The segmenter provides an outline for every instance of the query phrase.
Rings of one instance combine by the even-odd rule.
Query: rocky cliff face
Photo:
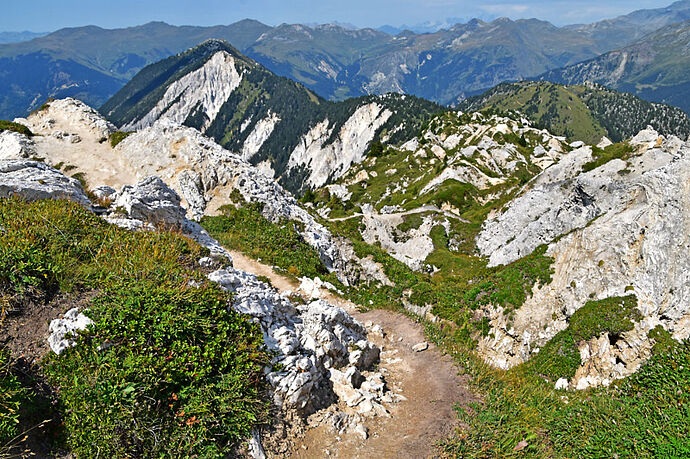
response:
[[[572,387],[583,388],[608,383],[634,373],[649,356],[654,342],[647,334],[658,325],[680,341],[690,336],[687,281],[688,215],[690,194],[687,187],[690,146],[673,137],[663,139],[654,130],[646,130],[630,141],[634,149],[627,158],[612,160],[588,172],[583,172],[581,165],[592,158],[588,146],[574,151],[538,176],[521,196],[514,200],[502,214],[486,222],[478,238],[478,248],[495,264],[509,263],[533,251],[538,244],[549,243],[547,254],[554,257],[554,275],[551,284],[535,287],[532,297],[516,313],[513,321],[508,321],[499,310],[490,311],[493,337],[483,339],[480,348],[492,364],[507,368],[526,361],[560,331],[567,328],[573,315],[589,301],[632,295],[636,296],[638,316],[632,329],[617,336],[605,334],[579,344],[580,357],[583,363],[570,383]]]
[[[204,117],[201,127],[202,132],[212,123],[231,94],[239,85],[242,78],[235,64],[235,60],[231,54],[221,50],[216,53],[200,68],[187,74],[169,86],[163,96],[150,111],[141,118],[132,121],[122,128],[126,130],[138,130],[149,126],[158,120],[167,120],[181,125],[190,117],[197,113],[202,113]]]
[[[434,269],[425,259],[436,250],[430,233],[434,227],[440,225],[447,236],[452,237],[452,227],[462,220],[462,205],[465,201],[464,195],[485,193],[487,201],[508,194],[518,188],[515,182],[516,176],[542,170],[559,161],[569,147],[564,139],[532,127],[526,122],[503,117],[450,113],[433,119],[423,133],[398,147],[389,146],[387,152],[381,157],[368,158],[361,164],[353,165],[351,170],[333,184],[326,187],[329,196],[334,196],[348,207],[346,215],[340,218],[362,217],[362,236],[369,244],[379,244],[395,258],[417,271]],[[321,215],[331,215],[332,209],[325,203],[316,203]],[[419,224],[404,230],[406,220],[419,219]]]
[[[344,124],[339,131],[334,142],[328,144],[328,140],[333,134],[333,128],[327,119],[317,125],[301,138],[298,145],[291,154],[288,165],[288,169],[303,167],[309,171],[307,185],[314,188],[322,186],[327,183],[329,179],[336,179],[345,174],[351,165],[362,161],[369,144],[373,139],[376,133],[388,120],[392,114],[390,110],[385,109],[377,103],[371,103],[358,108]]]

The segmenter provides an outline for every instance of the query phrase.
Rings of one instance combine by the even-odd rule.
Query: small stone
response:
[[[412,350],[416,352],[422,352],[427,350],[429,346],[427,342],[423,342],[417,344],[412,347]]]
[[[216,263],[214,259],[210,257],[204,257],[198,260],[198,262],[200,266],[206,268],[210,268],[215,267]]]
[[[568,388],[568,380],[565,378],[561,378],[556,382],[555,387],[555,389],[558,390],[564,390]]]
[[[362,437],[365,441],[368,437],[368,429],[364,426],[362,424],[358,424],[355,428],[354,431]]]
[[[514,448],[514,451],[518,452],[523,450],[529,446],[527,442],[523,440],[524,441],[520,441]]]

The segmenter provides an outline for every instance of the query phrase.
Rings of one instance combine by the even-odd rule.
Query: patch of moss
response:
[[[117,131],[110,134],[109,139],[112,148],[114,148],[127,137],[134,133],[134,131],[129,131],[125,132],[121,131]]]
[[[583,165],[583,171],[586,172],[590,171],[603,165],[614,159],[627,159],[633,151],[633,149],[628,142],[623,142],[611,145],[603,149],[596,147],[592,147],[593,160]]]

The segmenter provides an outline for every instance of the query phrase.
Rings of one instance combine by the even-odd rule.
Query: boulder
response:
[[[169,187],[159,177],[149,176],[133,186],[125,186],[120,193],[114,204],[114,208],[123,208],[130,217],[142,221],[174,227],[180,227],[185,220],[186,211],[180,206],[181,199],[177,193]]]
[[[37,156],[36,148],[34,142],[25,135],[11,131],[2,131],[0,134],[0,160],[5,159],[11,159],[32,158]]]
[[[41,162],[18,159],[0,160],[0,197],[17,197],[31,201],[45,199],[68,199],[90,208],[91,204],[79,181],[65,175]]]
[[[67,349],[75,345],[75,341],[71,337],[75,332],[84,330],[93,323],[91,319],[85,315],[79,312],[78,308],[73,308],[66,313],[62,318],[52,320],[49,327],[50,335],[48,339],[48,343],[52,351],[59,355]]]

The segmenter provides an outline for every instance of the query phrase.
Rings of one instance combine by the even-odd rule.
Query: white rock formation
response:
[[[303,226],[302,235],[307,243],[316,249],[327,268],[335,271],[344,283],[353,282],[361,275],[368,279],[375,279],[383,282],[387,281],[379,267],[371,263],[360,263],[347,243],[336,241],[325,227],[317,222],[310,214],[300,207],[294,197],[271,179],[243,160],[237,155],[226,150],[194,129],[160,121],[152,126],[129,136],[117,146],[116,151],[128,165],[137,170],[140,175],[157,175],[179,192],[190,210],[191,217],[197,218],[205,214],[215,214],[222,205],[233,203],[233,191],[237,192],[247,202],[263,203],[263,216],[274,222],[285,219],[299,221]]]
[[[46,108],[36,111],[27,119],[18,119],[17,121],[28,126],[35,133],[51,133],[56,132],[54,128],[56,123],[61,122],[63,129],[67,129],[71,133],[79,134],[79,131],[85,130],[96,137],[107,139],[112,132],[116,131],[116,127],[111,123],[106,120],[95,110],[77,99],[69,98],[55,100],[46,104]]]
[[[568,326],[568,319],[589,300],[635,294],[642,317],[632,330],[617,337],[599,336],[578,346],[583,363],[569,386],[581,389],[594,385],[606,385],[637,370],[649,356],[653,342],[646,334],[659,324],[679,340],[690,337],[690,259],[686,256],[690,245],[690,189],[690,146],[671,138],[666,141],[648,130],[635,137],[639,150],[628,160],[613,160],[589,172],[581,173],[577,165],[588,159],[588,153],[583,149],[573,152],[560,163],[543,172],[523,195],[512,202],[504,213],[486,223],[477,241],[481,251],[495,264],[508,262],[530,253],[537,244],[562,236],[550,244],[547,253],[555,259],[553,281],[548,285],[535,287],[532,296],[516,313],[510,325],[499,309],[491,311],[491,336],[481,340],[480,349],[490,363],[503,368],[509,368],[526,360],[556,334]]]
[[[172,227],[180,227],[184,221],[186,212],[180,205],[180,198],[175,191],[170,188],[158,177],[150,176],[133,186],[125,186],[122,190],[113,204],[114,208],[123,208],[131,218],[158,225],[160,224]]]
[[[367,370],[378,360],[379,351],[377,347],[366,340],[366,330],[345,311],[320,300],[304,305],[296,305],[250,274],[232,269],[223,269],[210,274],[208,278],[234,294],[234,308],[239,312],[253,317],[261,326],[266,344],[276,352],[275,363],[281,365],[281,370],[269,373],[267,377],[273,391],[275,403],[284,408],[297,410],[306,414],[326,406],[334,401],[337,395],[331,387],[330,376],[340,369],[343,373]],[[358,390],[350,384],[353,393]],[[343,378],[338,384],[346,384]]]
[[[84,330],[93,323],[91,319],[80,312],[77,308],[73,308],[64,314],[64,317],[52,320],[49,327],[49,331],[50,335],[48,339],[48,343],[52,351],[59,355],[65,350],[75,345],[73,335],[75,332]]]
[[[0,159],[10,159],[31,158],[37,156],[36,149],[34,142],[25,135],[10,131],[2,131],[0,134]]]
[[[260,120],[244,142],[241,153],[242,160],[250,161],[253,156],[258,153],[264,143],[272,134],[276,126],[281,120],[276,114],[269,111],[268,116],[264,119]]]
[[[397,229],[397,226],[403,223],[405,215],[410,215],[414,212],[380,214],[364,211],[362,221],[364,228],[361,232],[363,239],[370,244],[378,244],[394,258],[404,263],[414,270],[422,270],[425,266],[424,262],[434,249],[434,245],[430,235],[431,229],[439,223],[433,216],[427,216],[423,218],[423,223],[417,228],[410,229],[406,234]],[[439,210],[431,206],[427,208],[419,208],[419,214],[433,209]],[[448,224],[446,219],[443,224]]]
[[[568,154],[558,163],[533,180],[530,190],[512,201],[506,212],[493,219],[487,220],[482,231],[477,238],[477,246],[481,254],[489,257],[489,266],[509,263],[529,254],[540,245],[551,242],[554,238],[575,228],[583,227],[602,212],[601,203],[597,204],[592,197],[600,187],[617,177],[617,172],[624,168],[621,161],[613,161],[606,165],[603,169],[584,174],[578,174],[584,164],[592,159],[591,147],[583,147]]]
[[[362,162],[368,146],[373,139],[378,129],[385,124],[392,115],[391,111],[376,103],[371,103],[358,108],[342,127],[334,141],[326,145],[327,140],[331,137],[334,128],[330,127],[330,122],[325,120],[315,126],[301,140],[290,156],[288,168],[293,169],[300,167],[305,167],[309,170],[308,185],[315,188],[324,185],[330,178],[339,178],[347,172],[352,164]]]
[[[207,115],[202,130],[203,132],[214,121],[221,108],[242,80],[242,76],[238,71],[235,58],[226,51],[219,51],[212,56],[202,67],[184,76],[170,85],[161,99],[152,110],[140,119],[132,122],[122,128],[124,131],[137,130],[150,126],[158,120],[167,120],[181,125],[193,112],[199,110]]]
[[[68,199],[89,208],[91,204],[80,183],[76,179],[67,177],[58,171],[41,162],[18,159],[0,160],[0,197],[18,197],[31,201],[45,199]]]

